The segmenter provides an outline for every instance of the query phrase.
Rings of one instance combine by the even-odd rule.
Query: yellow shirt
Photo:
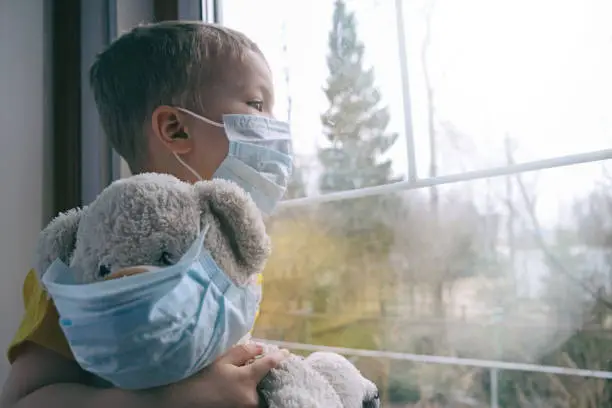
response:
[[[7,357],[11,364],[16,358],[22,345],[27,342],[31,342],[56,352],[69,359],[74,359],[65,337],[58,323],[59,319],[54,305],[40,285],[38,279],[34,270],[30,270],[25,279],[23,287],[23,299],[25,312],[20,325],[7,351]]]
[[[20,325],[7,351],[8,360],[12,364],[16,358],[22,345],[27,342],[33,343],[56,352],[68,359],[75,360],[66,339],[59,325],[59,319],[57,311],[53,303],[49,298],[41,286],[34,270],[30,270],[25,279],[23,287],[23,297],[25,312]],[[259,274],[257,282],[261,285],[264,279]],[[259,314],[259,309],[258,309],[255,320]]]

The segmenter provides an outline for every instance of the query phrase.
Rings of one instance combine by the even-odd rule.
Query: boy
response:
[[[121,37],[99,56],[90,73],[90,79],[103,127],[113,147],[125,159],[133,173],[148,172],[165,172],[189,182],[211,178],[228,153],[229,142],[223,128],[212,126],[198,119],[198,115],[221,124],[223,114],[247,114],[271,117],[274,100],[270,70],[261,52],[255,44],[243,35],[227,28],[202,23],[166,22],[137,28]],[[58,324],[57,312],[40,287],[34,272],[30,271],[24,283],[23,291],[26,314],[7,354],[13,366],[0,398],[0,408],[77,408],[200,407],[258,407],[256,384],[285,357],[285,352],[271,353],[250,364],[244,364],[261,354],[261,348],[252,345],[233,349],[197,375],[179,383],[149,391],[133,392],[100,385],[100,381],[84,371],[77,365]]]

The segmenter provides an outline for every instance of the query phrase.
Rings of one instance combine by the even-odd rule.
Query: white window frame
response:
[[[358,198],[369,196],[395,193],[403,191],[431,187],[446,184],[477,180],[547,169],[608,160],[612,159],[612,149],[604,149],[595,151],[514,164],[435,177],[420,178],[416,175],[408,180],[377,186],[338,192],[283,201],[279,206],[283,208],[310,205],[326,202]]]
[[[292,342],[263,339],[253,339],[253,341],[265,343],[292,350],[311,351],[319,351],[332,352],[348,356],[372,358],[381,358],[402,361],[408,361],[427,364],[458,365],[463,366],[516,371],[545,373],[562,375],[577,376],[587,378],[612,379],[612,372],[608,371],[581,369],[523,363],[515,363],[503,361],[462,358],[404,353],[384,351],[324,346]]]

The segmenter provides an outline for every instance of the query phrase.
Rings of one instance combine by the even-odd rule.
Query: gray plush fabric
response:
[[[335,353],[323,352],[314,352],[305,359],[305,363],[321,374],[334,389],[342,402],[344,408],[358,407],[373,408],[380,406],[378,390],[375,384],[362,376],[358,369],[344,357]]]
[[[261,213],[248,194],[235,184],[224,180],[203,181],[193,185],[185,183],[170,175],[148,173],[118,180],[105,189],[89,207],[72,210],[58,216],[40,234],[37,252],[36,270],[40,278],[57,257],[69,265],[78,273],[78,282],[87,283],[99,281],[112,274],[137,266],[162,266],[178,261],[189,248],[205,226],[209,226],[204,245],[214,260],[235,284],[242,285],[264,269],[271,247]],[[345,357],[329,353],[315,353],[306,359],[292,355],[277,369],[272,371],[260,384],[259,389],[270,408],[356,408],[360,407],[375,408],[379,404],[375,385],[363,377]]]
[[[360,372],[344,357],[335,353],[323,352],[316,352],[305,358],[292,355],[276,369],[271,371],[264,379],[260,385],[261,393],[265,400],[268,408],[377,408],[381,406],[376,385],[362,376]],[[268,352],[274,348],[268,345]]]
[[[37,250],[38,260],[36,269],[40,277],[55,259],[59,258],[79,272],[80,281],[85,283],[103,280],[105,272],[114,273],[124,268],[142,265],[163,267],[165,261],[177,262],[197,237],[205,224],[210,226],[204,243],[214,260],[235,283],[243,284],[254,275],[262,271],[270,252],[270,241],[262,218],[256,205],[244,191],[235,184],[224,180],[205,181],[191,185],[169,175],[147,173],[134,176],[116,181],[108,187],[87,208],[72,210],[57,217],[41,233]]]

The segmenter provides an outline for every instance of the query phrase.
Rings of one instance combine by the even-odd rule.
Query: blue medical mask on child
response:
[[[255,283],[240,287],[236,286],[217,265],[203,246],[205,231],[176,265],[155,269],[136,275],[88,284],[78,284],[74,278],[74,271],[60,260],[56,260],[43,275],[42,282],[54,302],[60,317],[60,324],[76,360],[82,368],[123,389],[143,389],[174,383],[195,374],[233,346],[251,330],[261,298],[260,288]]]
[[[290,129],[288,123],[261,116],[236,114],[223,115],[223,123],[218,123],[183,108],[178,109],[204,122],[214,126],[224,128],[229,141],[229,153],[214,174],[212,178],[220,178],[235,182],[248,193],[261,211],[267,214],[272,212],[285,193],[292,171],[293,162],[292,157],[292,143]],[[199,180],[203,180],[201,176],[181,158],[178,154],[174,153],[177,160]]]

